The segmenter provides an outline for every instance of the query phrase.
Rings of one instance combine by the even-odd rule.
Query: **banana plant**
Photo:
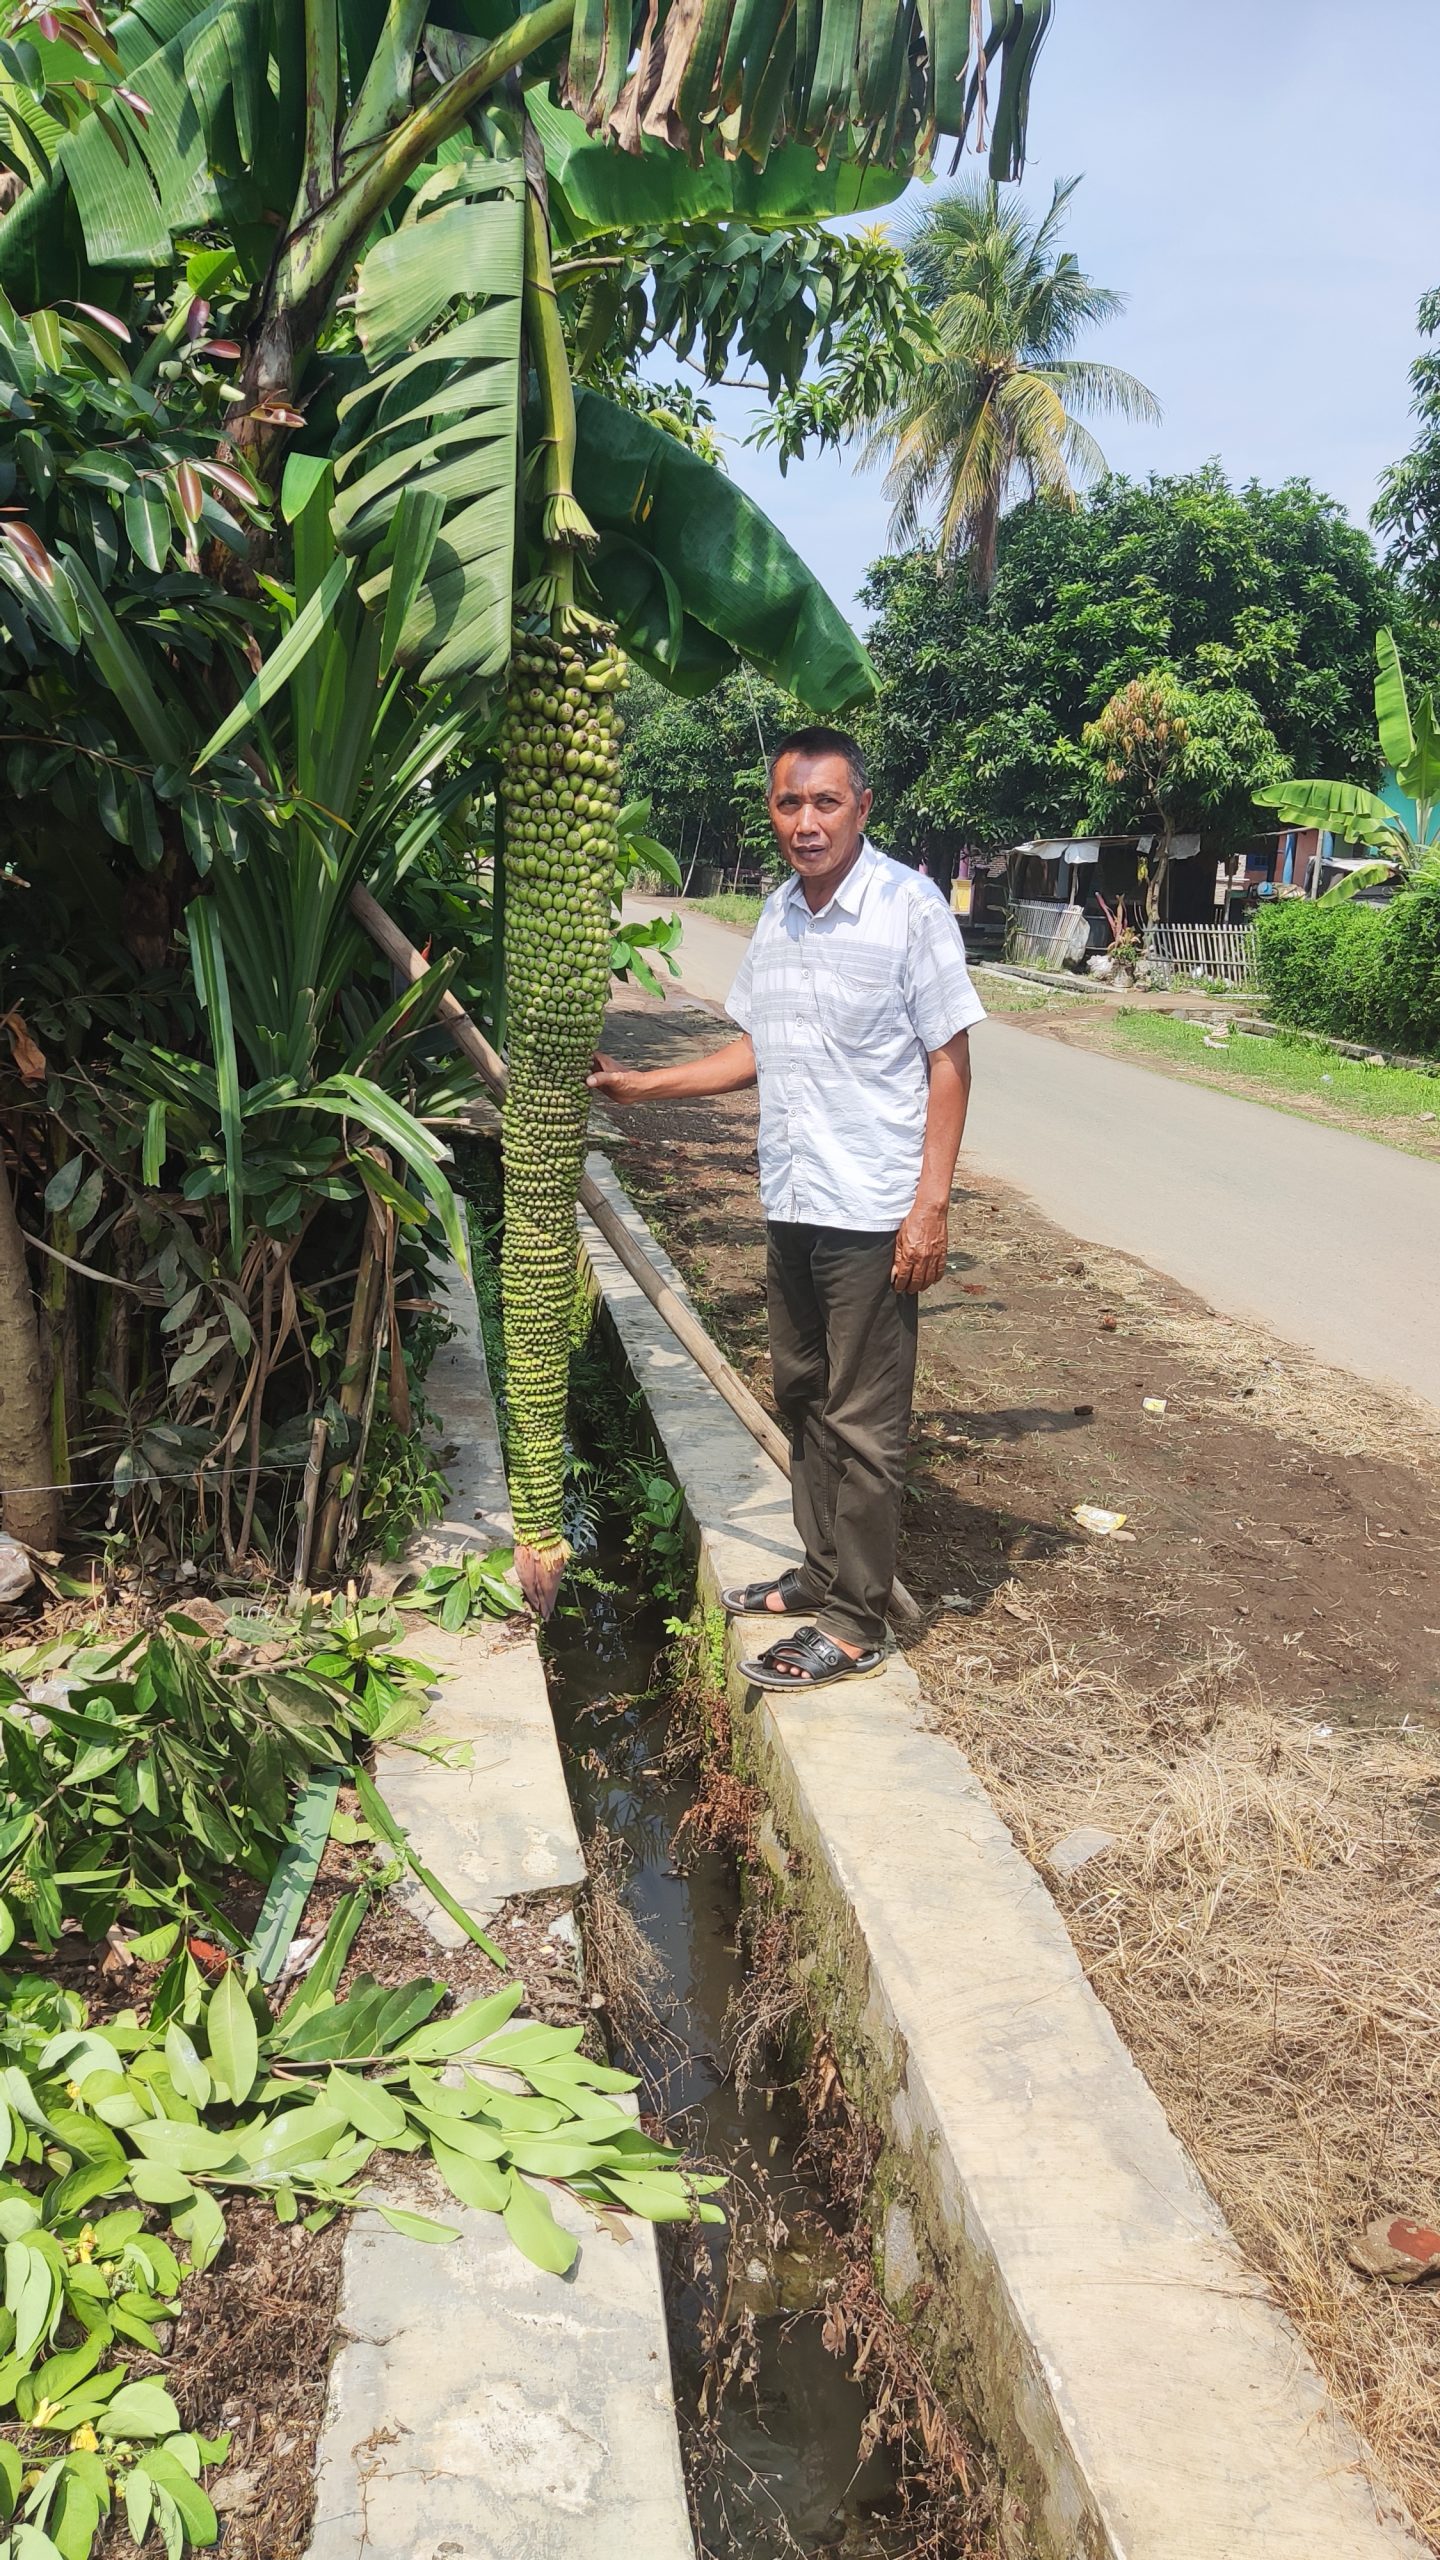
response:
[[[638,157],[655,141],[702,164],[744,160],[760,172],[790,142],[809,159],[906,170],[925,164],[938,137],[956,139],[989,117],[991,166],[999,176],[1017,173],[1030,79],[1054,0],[991,0],[988,31],[976,0],[894,0],[863,13],[855,0],[821,0],[803,11],[778,9],[775,0],[725,0],[699,11],[686,0],[546,0],[497,27],[493,10],[433,8],[430,0],[303,0],[198,0],[198,6],[124,10],[107,30],[116,73],[74,131],[50,126],[48,159],[0,228],[0,285],[27,307],[90,291],[98,275],[166,271],[178,237],[212,226],[229,235],[256,297],[233,424],[237,442],[260,449],[287,424],[319,335],[361,250],[410,183],[456,140],[513,72],[578,110],[588,130]],[[73,15],[44,13],[55,32],[31,37],[33,83],[56,92],[87,70]]]
[[[1378,858],[1343,875],[1323,895],[1344,900],[1397,874],[1405,882],[1440,864],[1435,838],[1440,817],[1440,721],[1433,687],[1423,688],[1412,707],[1394,635],[1386,628],[1377,633],[1375,701],[1379,750],[1393,774],[1406,806],[1400,809],[1377,793],[1352,783],[1295,779],[1255,793],[1256,804],[1274,811],[1285,827],[1314,828],[1373,848]]]

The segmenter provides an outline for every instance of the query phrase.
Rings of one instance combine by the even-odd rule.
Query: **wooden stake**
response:
[[[384,1253],[372,1204],[362,1247],[348,1333],[344,1374],[338,1399],[342,1413],[352,1422],[359,1419],[366,1397],[384,1273]],[[328,1574],[334,1565],[342,1505],[341,1465],[330,1469],[321,1508],[315,1547],[314,1570],[320,1578]]]

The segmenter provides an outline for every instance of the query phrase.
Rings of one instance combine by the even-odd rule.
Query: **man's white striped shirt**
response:
[[[768,1219],[872,1232],[896,1230],[913,1205],[921,1168],[928,1092],[928,1056],[985,1016],[968,973],[960,929],[933,882],[878,852],[867,840],[854,867],[825,908],[812,915],[797,876],[769,896],[727,1003],[728,1014],[752,1038],[757,1060],[760,1108],[759,1168],[762,1205]]]

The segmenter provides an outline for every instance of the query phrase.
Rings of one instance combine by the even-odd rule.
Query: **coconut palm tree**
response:
[[[994,584],[999,517],[1016,492],[1045,493],[1073,506],[1077,487],[1105,470],[1104,455],[1081,418],[1087,410],[1155,423],[1161,414],[1153,394],[1131,374],[1069,352],[1086,331],[1120,313],[1126,297],[1093,281],[1058,242],[1078,179],[1057,182],[1049,209],[1038,225],[1019,199],[1003,200],[994,182],[973,183],[942,196],[917,215],[905,241],[906,262],[916,294],[932,320],[941,353],[910,380],[903,398],[872,434],[865,460],[891,459],[885,486],[894,503],[890,538],[905,548],[933,526],[939,567],[951,570],[964,557],[982,594]]]

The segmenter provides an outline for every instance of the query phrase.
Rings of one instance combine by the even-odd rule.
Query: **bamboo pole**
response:
[[[588,1172],[580,1177],[579,1205],[670,1330],[751,1435],[789,1480],[792,1451],[783,1433],[745,1385],[708,1333],[636,1242]],[[414,983],[429,965],[365,887],[357,884],[350,896],[351,911],[392,965]],[[505,1063],[453,994],[444,993],[436,1015],[497,1098],[503,1100],[507,1082]],[[923,1613],[898,1577],[892,1587],[891,1614],[908,1623],[917,1622]]]

